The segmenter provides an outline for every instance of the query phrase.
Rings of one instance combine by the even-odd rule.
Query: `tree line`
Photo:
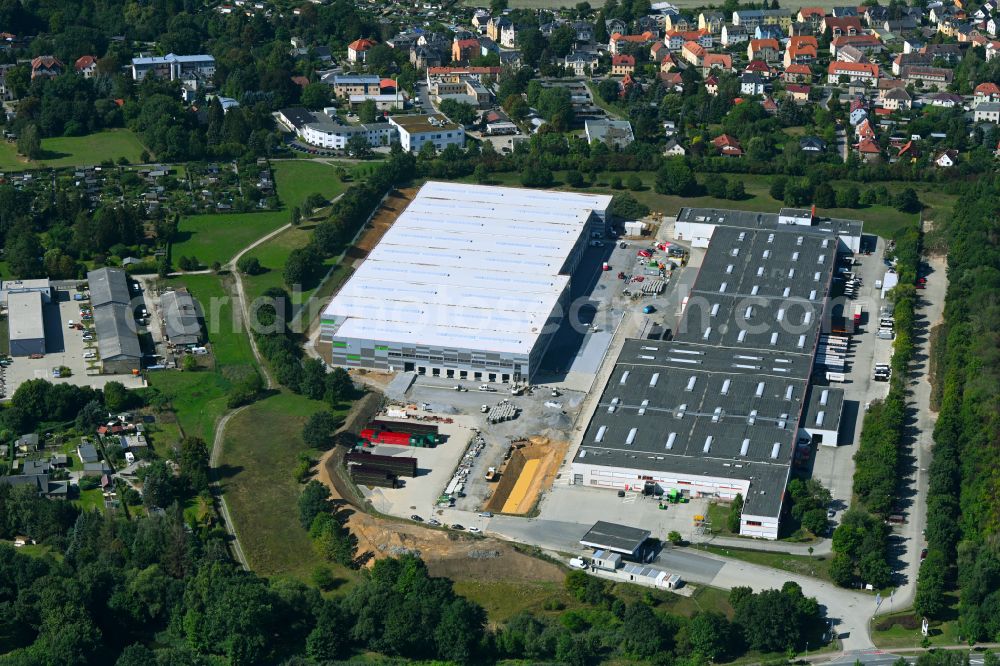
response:
[[[995,352],[1000,344],[1000,307],[995,296],[1000,290],[1000,243],[996,235],[996,221],[1000,216],[1000,178],[995,174],[970,184],[935,239],[947,248],[949,282],[943,323],[934,336],[931,364],[940,410],[934,433],[933,457],[928,469],[927,530],[928,553],[920,567],[915,604],[916,611],[933,619],[941,619],[953,612],[949,593],[958,589],[958,608],[961,631],[970,641],[995,640],[1000,634],[1000,615],[994,611],[1000,606],[1000,503],[997,499],[1000,477],[996,461],[1000,451],[1000,424],[997,419],[997,406],[1000,395],[1000,359]]]

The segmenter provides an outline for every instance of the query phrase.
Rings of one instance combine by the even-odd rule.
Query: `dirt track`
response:
[[[419,188],[404,188],[398,190],[394,190],[388,195],[367,226],[365,231],[358,240],[345,254],[346,258],[356,263],[364,259],[377,244],[414,197]]]

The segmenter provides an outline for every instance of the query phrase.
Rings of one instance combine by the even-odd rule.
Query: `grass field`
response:
[[[912,609],[900,612],[892,613],[872,621],[871,637],[876,646],[883,648],[914,647],[921,645],[923,640],[920,628],[920,617],[915,615]],[[957,619],[958,613],[958,595],[954,593],[948,595],[950,604],[944,620],[932,622],[929,627],[928,640],[932,646],[943,645],[953,645],[962,643],[961,626]]]
[[[226,392],[231,385],[225,375],[228,367],[255,365],[251,347],[243,328],[234,322],[233,302],[219,277],[214,275],[189,275],[169,281],[174,284],[187,286],[204,309],[205,323],[215,362],[215,368],[186,372],[158,372],[150,374],[150,384],[157,389],[171,402],[179,425],[184,434],[201,437],[207,442],[212,441],[216,421],[226,410]],[[157,442],[157,448],[172,445],[168,440],[171,431],[164,431],[164,442]]]
[[[86,512],[97,511],[103,513],[105,509],[103,493],[99,487],[94,489],[80,491],[80,495],[78,499],[73,500],[73,504],[77,506],[81,511]]]
[[[11,171],[48,167],[55,168],[72,166],[95,165],[107,160],[117,161],[123,157],[134,163],[139,163],[144,147],[133,132],[123,129],[116,129],[79,137],[56,137],[42,139],[43,158],[38,161],[28,162],[17,156],[16,144],[4,142],[0,144],[0,170]]]
[[[653,189],[656,174],[649,172],[618,172],[599,174],[596,186],[582,189],[589,192],[617,193],[608,186],[613,177],[620,177],[624,183],[630,176],[637,175],[643,183],[644,189],[630,194],[655,212],[666,215],[675,215],[681,207],[710,207],[748,210],[758,212],[776,212],[785,204],[772,198],[769,193],[772,176],[744,174],[724,174],[727,179],[743,181],[747,195],[745,199],[737,201],[719,199],[709,196],[686,197],[658,194]],[[817,209],[821,216],[863,220],[865,232],[890,237],[901,229],[917,223],[919,215],[900,212],[891,207],[875,205],[856,209]],[[956,196],[936,191],[931,184],[918,183],[882,182],[892,193],[911,186],[927,208],[925,215],[932,219],[939,212],[950,209],[956,201]],[[498,184],[519,186],[520,173],[491,173],[491,179]],[[555,172],[555,186],[570,189],[563,184],[564,172]],[[835,187],[844,186],[848,183],[835,181],[830,184]],[[698,174],[699,180],[703,182],[711,174]],[[866,187],[862,184],[858,187],[863,191]]]
[[[306,531],[299,525],[297,502],[302,487],[292,476],[299,453],[310,452],[318,458],[319,452],[306,447],[299,433],[310,414],[327,408],[324,403],[288,393],[282,392],[254,404],[231,419],[226,430],[219,472],[228,505],[239,537],[252,569],[262,575],[289,574],[306,581],[315,567],[323,562],[314,552]],[[337,577],[353,576],[347,569],[335,571]]]
[[[229,261],[244,247],[288,222],[288,213],[283,211],[257,213],[209,214],[186,217],[182,219],[176,241],[172,243],[171,254],[175,264],[180,256],[196,257],[202,265],[208,266],[217,261],[224,265]]]
[[[588,607],[575,599],[560,583],[539,581],[514,583],[500,580],[464,580],[455,582],[454,587],[457,593],[485,607],[491,622],[502,622],[521,612],[529,612],[536,615],[557,616],[564,611]],[[658,610],[689,617],[697,612],[711,610],[732,616],[732,609],[728,602],[728,592],[716,588],[700,587],[690,598],[625,583],[616,583],[611,586],[611,593],[627,603],[633,603],[647,598],[654,601]],[[547,603],[554,610],[546,610]]]
[[[704,550],[720,555],[744,561],[787,571],[802,575],[806,575],[832,582],[829,572],[831,558],[822,556],[804,556],[775,552],[748,550],[707,545]]]
[[[286,161],[273,161],[272,166],[277,190],[282,203],[287,207],[299,205],[312,193],[319,193],[330,199],[339,194],[346,185],[339,180],[336,166],[327,163],[312,161]]]

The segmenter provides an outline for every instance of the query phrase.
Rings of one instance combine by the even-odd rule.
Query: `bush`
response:
[[[87,491],[95,489],[100,486],[100,480],[96,477],[88,476],[80,478],[79,483],[79,487],[81,491]]]
[[[641,179],[636,175],[632,175],[627,179],[626,184],[627,188],[632,191],[639,191],[643,189],[643,183]]]
[[[238,260],[236,266],[239,272],[246,275],[257,275],[264,271],[260,263],[258,258],[244,253]]]

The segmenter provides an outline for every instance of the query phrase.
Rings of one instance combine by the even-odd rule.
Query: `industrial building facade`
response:
[[[693,247],[707,248],[716,228],[722,226],[745,228],[787,230],[788,226],[803,227],[807,232],[832,234],[838,238],[840,252],[859,252],[862,234],[862,225],[860,221],[818,217],[814,210],[804,209],[783,208],[777,214],[723,209],[689,208],[681,208],[675,222],[675,239],[690,242]]]
[[[570,278],[594,233],[604,236],[611,196],[428,182],[323,312],[319,342],[330,347],[329,362],[335,366],[379,369],[485,381],[516,381],[531,378],[568,307]]]
[[[103,374],[125,374],[137,372],[140,368],[142,355],[135,322],[131,296],[126,271],[116,268],[103,268],[88,272],[88,281],[91,298],[94,325],[96,330],[99,353]]]
[[[819,344],[837,257],[847,245],[831,230],[794,224],[759,225],[756,213],[682,208],[682,216],[715,220],[704,259],[673,341],[626,340],[571,465],[574,484],[619,490],[678,489],[690,496],[729,499],[744,497],[740,534],[769,539],[777,539],[787,484],[797,447],[803,439],[836,445],[843,395],[841,390],[808,386]],[[860,238],[860,222],[845,226]]]

